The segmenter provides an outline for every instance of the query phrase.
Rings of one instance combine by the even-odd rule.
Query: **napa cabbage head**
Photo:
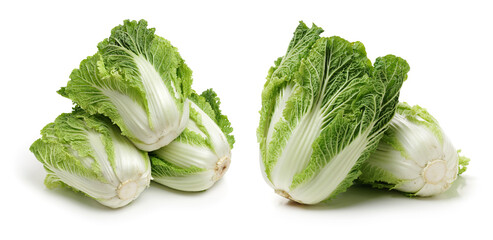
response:
[[[358,178],[361,182],[366,183],[378,188],[385,188],[398,190],[407,193],[412,196],[432,196],[446,191],[456,179],[458,175],[465,171],[469,162],[468,158],[459,155],[460,151],[455,148],[440,126],[437,120],[425,109],[418,106],[411,106],[406,103],[399,103],[396,113],[376,150],[363,165],[361,170],[363,174]]]
[[[172,188],[184,191],[201,191],[209,188],[224,175],[230,166],[231,158],[231,150],[235,140],[231,133],[233,129],[227,117],[221,113],[219,106],[220,100],[212,89],[208,89],[201,94],[192,93],[190,97],[190,118],[185,129],[180,136],[168,145],[150,153],[153,180],[159,183]]]
[[[116,27],[111,32],[110,37],[99,43],[97,53],[81,62],[79,68],[72,71],[68,85],[60,90],[60,94],[71,99],[77,104],[91,114],[102,114],[110,118],[121,130],[123,135],[127,137],[139,148],[146,151],[156,150],[169,143],[179,135],[184,129],[188,119],[189,104],[187,99],[191,91],[190,86],[192,82],[191,72],[175,48],[165,39],[154,34],[156,29],[148,28],[145,19],[138,22],[126,20],[124,24]]]
[[[118,127],[112,124],[110,120],[101,115],[91,115],[77,108],[73,113],[63,113],[52,123],[43,128],[41,132],[42,136],[31,145],[30,150],[43,165],[47,173],[45,180],[45,184],[48,188],[67,187],[83,193],[104,205],[113,208],[118,208],[126,205],[138,197],[143,190],[148,187],[151,179],[151,167],[147,153],[138,149],[126,138],[121,135]]]
[[[349,42],[339,37],[320,37],[322,29],[314,25],[309,29],[302,21],[296,30],[285,55],[277,60],[270,70],[262,94],[262,104],[260,122],[257,133],[260,149],[262,172],[267,182],[274,188],[276,193],[295,201],[307,204],[315,204],[334,197],[339,193],[345,191],[360,174],[359,168],[376,146],[394,113],[402,83],[407,77],[409,67],[406,61],[393,55],[378,58],[373,67],[367,56],[363,44],[359,42]]]

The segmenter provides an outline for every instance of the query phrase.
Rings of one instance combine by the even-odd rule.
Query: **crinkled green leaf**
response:
[[[202,92],[200,96],[205,99],[205,100],[210,106],[214,112],[214,116],[209,115],[216,123],[225,135],[227,139],[231,149],[232,149],[235,142],[235,138],[232,134],[233,129],[230,122],[227,117],[227,116],[222,114],[219,105],[220,107],[220,100],[216,93],[211,89],[208,89],[203,92]],[[203,107],[200,108],[204,110],[207,107],[201,108]]]
[[[306,56],[317,39],[319,39],[323,30],[315,25],[309,28],[302,22],[300,22],[288,47],[286,54],[275,61],[275,67],[270,68],[264,88],[262,92],[262,107],[260,111],[260,121],[257,133],[257,138],[260,145],[262,160],[267,167],[270,165],[266,156],[267,152],[267,133],[270,127],[273,110],[275,107],[278,96],[288,84],[292,84],[294,75],[298,71],[301,59]]]

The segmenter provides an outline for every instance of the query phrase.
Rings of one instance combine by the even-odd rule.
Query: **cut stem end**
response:
[[[138,186],[137,183],[131,180],[127,180],[119,185],[117,191],[118,196],[121,200],[125,200],[132,199],[136,196]]]
[[[430,161],[427,165],[423,170],[423,175],[426,183],[435,184],[436,184],[440,183],[445,176],[447,171],[446,161],[445,161],[441,159]]]
[[[277,194],[290,200],[293,200],[294,201],[290,195],[285,191],[283,190],[276,189],[275,192]]]
[[[213,177],[213,181],[216,181],[220,179],[225,173],[228,169],[231,161],[229,156],[224,156],[216,163],[215,172]]]

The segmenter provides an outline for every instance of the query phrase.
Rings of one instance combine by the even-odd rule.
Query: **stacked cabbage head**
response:
[[[51,189],[60,186],[67,186],[77,191],[81,191],[104,205],[114,208],[125,206],[140,195],[143,190],[148,187],[151,179],[151,168],[148,155],[134,146],[129,140],[120,134],[120,130],[102,115],[90,115],[80,109],[76,109],[73,113],[61,114],[54,122],[49,124],[41,131],[42,137],[33,143],[30,149],[44,166],[47,172],[44,184]]]
[[[153,151],[166,145],[176,138],[184,129],[188,120],[189,103],[187,99],[191,92],[191,71],[180,56],[176,48],[171,45],[168,41],[154,34],[155,28],[147,29],[147,21],[125,21],[124,25],[117,26],[111,31],[111,36],[98,44],[98,52],[80,63],[79,69],[74,70],[66,87],[62,88],[59,93],[73,101],[91,114],[101,113],[111,119],[121,130],[123,135],[130,139],[138,148],[147,151]]]
[[[127,204],[138,196],[149,184],[152,166],[152,175],[156,181],[170,187],[186,191],[198,191],[208,189],[225,173],[229,166],[234,139],[229,121],[219,110],[220,101],[215,92],[210,89],[199,95],[191,89],[192,73],[176,49],[167,40],[154,34],[155,29],[147,27],[146,20],[126,22],[114,28],[109,37],[98,44],[98,52],[82,61],[78,69],[72,71],[68,85],[57,92],[70,99],[78,106],[72,114],[63,114],[53,123],[48,125],[42,132],[43,137],[32,145],[31,150],[44,165],[48,173],[46,185],[50,187],[57,185],[67,186],[83,192],[109,207],[120,207]],[[152,151],[152,165],[147,154]]]

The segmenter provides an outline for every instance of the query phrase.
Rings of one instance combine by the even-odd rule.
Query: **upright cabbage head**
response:
[[[42,137],[33,143],[30,149],[44,166],[47,172],[44,184],[49,188],[65,186],[84,193],[102,204],[112,208],[118,208],[126,205],[138,197],[143,190],[150,185],[151,173],[151,168],[147,154],[139,150],[127,139],[121,135],[119,129],[106,118],[100,115],[93,117],[79,109],[72,113],[60,115],[54,122],[49,124],[41,131]]]
[[[262,95],[262,105],[260,122],[257,134],[260,145],[262,173],[269,184],[274,188],[276,193],[300,203],[313,204],[329,199],[346,190],[360,174],[359,168],[376,146],[394,113],[402,83],[406,78],[409,67],[404,59],[390,55],[376,59],[374,68],[366,56],[365,47],[359,42],[351,43],[339,37],[320,38],[319,34],[324,30],[314,25],[311,29],[301,22],[294,34],[285,56],[278,59],[269,73]]]
[[[469,161],[468,158],[460,156],[437,122],[426,110],[418,106],[412,107],[405,103],[400,103],[388,129],[385,133],[376,150],[364,164],[361,169],[363,173],[359,178],[359,180],[379,188],[386,188],[399,190],[415,196],[431,196],[446,191],[456,179],[458,174],[464,172]]]
[[[168,145],[160,149],[150,153],[152,166],[152,172],[153,180],[157,182],[172,188],[185,191],[201,191],[209,188],[224,175],[230,164],[231,158],[231,151],[234,142],[234,138],[231,134],[232,130],[231,125],[226,116],[221,114],[219,107],[220,101],[215,92],[211,89],[205,91],[200,95],[193,93],[190,97],[190,118],[186,128],[180,136]]]
[[[118,26],[113,29],[109,38],[98,44],[99,51],[94,55],[82,61],[79,68],[74,70],[66,87],[59,90],[60,94],[71,99],[91,114],[102,114],[108,117],[121,128],[122,134],[129,138],[138,148],[147,151],[156,150],[172,141],[182,132],[188,119],[188,103],[187,99],[190,93],[191,77],[191,71],[186,65],[175,48],[166,40],[154,34],[155,28],[148,29],[146,20],[138,21],[125,21],[123,25]]]

